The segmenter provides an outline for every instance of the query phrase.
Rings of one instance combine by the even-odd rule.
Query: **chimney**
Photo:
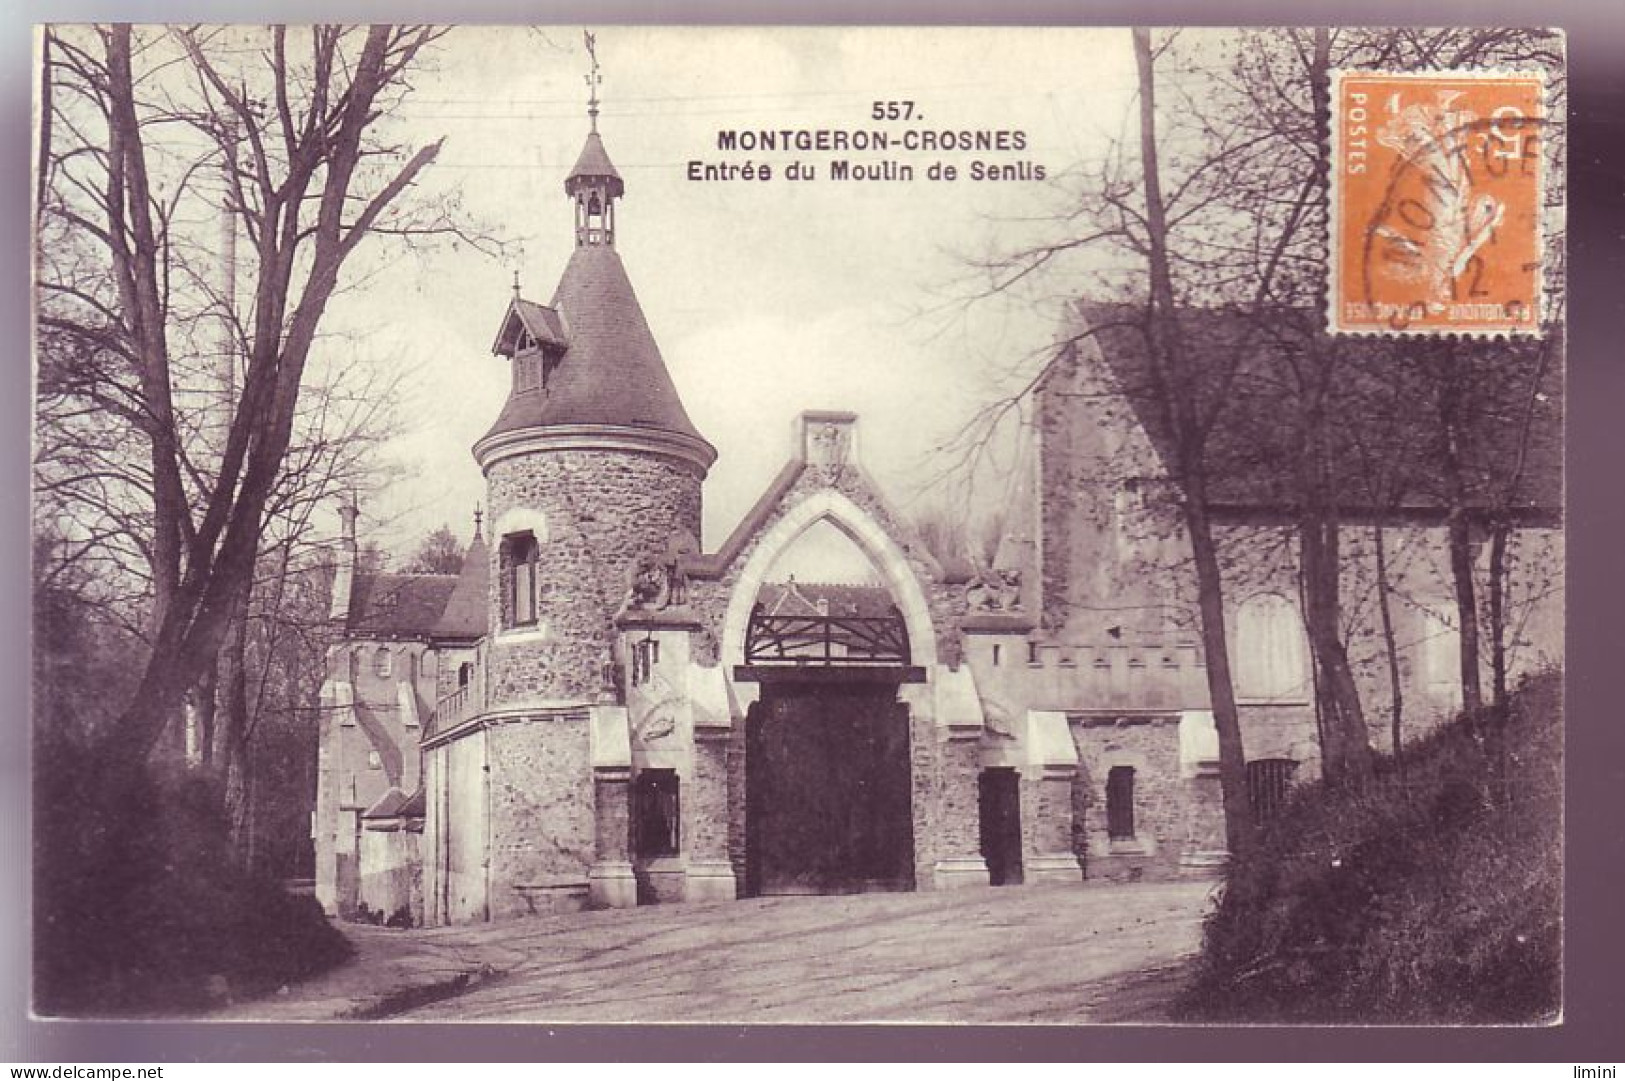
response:
[[[350,603],[358,557],[356,526],[359,510],[352,492],[340,506],[341,532],[340,547],[333,584],[330,619],[341,623],[347,619]]]

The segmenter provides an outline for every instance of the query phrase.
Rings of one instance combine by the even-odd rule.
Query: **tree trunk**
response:
[[[1185,523],[1191,539],[1197,582],[1198,604],[1208,689],[1219,746],[1221,792],[1225,817],[1227,846],[1232,862],[1241,863],[1250,854],[1252,838],[1252,813],[1247,784],[1246,757],[1230,667],[1221,572],[1203,493],[1201,498],[1185,500]]]
[[[1385,529],[1379,517],[1374,529],[1374,543],[1377,579],[1377,594],[1389,679],[1391,699],[1390,724],[1391,746],[1396,771],[1403,777],[1402,739],[1403,692],[1398,645],[1391,612],[1391,590],[1387,564]]]
[[[218,689],[220,668],[218,663],[208,668],[190,695],[190,704],[196,723],[194,736],[197,742],[197,764],[206,770],[212,769],[215,762],[217,722],[219,715]],[[182,754],[185,759],[188,750],[183,732],[182,739]],[[194,764],[187,760],[186,765]]]
[[[1161,368],[1173,433],[1178,449],[1176,464],[1184,521],[1192,546],[1208,686],[1219,746],[1221,790],[1230,860],[1242,864],[1251,851],[1252,825],[1246,780],[1246,760],[1229,661],[1223,597],[1223,580],[1208,512],[1202,434],[1192,399],[1193,383],[1185,365],[1167,245],[1168,228],[1159,177],[1155,123],[1155,81],[1149,29],[1133,30],[1140,89],[1140,142],[1147,210],[1148,256],[1152,303],[1150,325],[1152,364]]]
[[[1447,508],[1447,542],[1458,625],[1459,665],[1463,710],[1476,721],[1483,705],[1479,676],[1478,614],[1475,587],[1472,527],[1467,512],[1468,495],[1463,475],[1459,442],[1461,399],[1464,393],[1462,365],[1452,342],[1442,342],[1439,348],[1439,365],[1442,370],[1438,390],[1437,412],[1443,439],[1441,461]]]
[[[234,842],[240,842],[245,809],[246,773],[250,768],[247,752],[249,711],[247,649],[250,593],[252,582],[248,579],[235,602],[230,625],[220,657],[220,722],[217,726],[216,754],[217,772],[221,781],[224,813]],[[232,848],[241,858],[246,856],[246,849],[239,843]]]
[[[1362,783],[1370,774],[1370,750],[1363,709],[1342,634],[1339,480],[1330,440],[1331,410],[1329,401],[1338,354],[1336,345],[1317,329],[1311,332],[1301,361],[1306,367],[1301,377],[1304,455],[1297,473],[1300,489],[1300,570],[1305,600],[1304,620],[1311,649],[1323,733],[1322,768],[1328,783]],[[1315,29],[1308,73],[1319,147],[1316,180],[1324,192],[1329,175],[1330,37],[1326,28]]]
[[[1496,521],[1491,529],[1489,563],[1488,601],[1489,633],[1491,653],[1492,705],[1497,723],[1504,721],[1508,697],[1508,682],[1506,636],[1506,615],[1507,547],[1511,528],[1503,521]]]
[[[1476,589],[1473,577],[1473,557],[1471,531],[1464,509],[1458,505],[1450,510],[1448,529],[1449,552],[1457,615],[1460,647],[1460,674],[1463,710],[1476,719],[1483,706],[1479,675],[1478,614],[1476,600]]]
[[[1370,775],[1370,749],[1360,697],[1341,632],[1339,526],[1336,520],[1310,509],[1300,527],[1300,552],[1307,604],[1305,618],[1318,685],[1325,700],[1327,746],[1323,746],[1323,769],[1329,784],[1361,783]]]

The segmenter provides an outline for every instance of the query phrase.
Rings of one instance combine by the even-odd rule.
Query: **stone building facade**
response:
[[[576,210],[576,249],[549,304],[513,297],[492,350],[512,366],[512,391],[492,430],[473,447],[488,483],[489,540],[478,530],[459,577],[413,578],[355,573],[352,515],[334,608],[345,635],[332,654],[316,822],[321,900],[336,912],[408,910],[414,922],[448,923],[573,908],[724,899],[761,894],[1055,883],[1206,872],[1224,861],[1214,730],[1182,539],[1158,510],[1160,448],[1152,426],[1099,391],[1132,365],[1133,343],[1068,327],[1060,358],[1038,391],[1034,429],[993,566],[937,561],[865,470],[856,415],[809,411],[796,419],[784,467],[733,532],[711,552],[700,543],[702,483],[717,454],[688,420],[615,247],[616,205],[626,190],[595,128],[564,187]],[[1291,786],[1319,773],[1314,700],[1287,519],[1278,503],[1242,494],[1226,505],[1225,544],[1247,555],[1229,562],[1234,660],[1256,807],[1273,814]],[[1347,518],[1349,636],[1379,746],[1391,687],[1376,636],[1366,547],[1383,527],[1411,734],[1455,708],[1452,612],[1438,515],[1425,507]],[[1543,461],[1519,506],[1516,664],[1525,669],[1556,659],[1562,637],[1556,466]],[[834,526],[864,554],[890,605],[885,615],[781,609],[774,565],[810,528]]]

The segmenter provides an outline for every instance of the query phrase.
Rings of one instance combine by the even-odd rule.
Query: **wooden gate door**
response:
[[[746,891],[753,894],[836,893],[913,888],[913,843],[907,706],[898,702],[896,685],[848,685],[769,683],[747,719],[746,778]]]

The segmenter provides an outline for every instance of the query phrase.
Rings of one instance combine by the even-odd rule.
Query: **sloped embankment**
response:
[[[1259,857],[1233,872],[1221,902],[1207,922],[1196,981],[1178,1007],[1186,1019],[1243,1021],[1539,1023],[1555,1019],[1560,1004],[1562,865],[1562,707],[1560,674],[1549,673],[1527,681],[1513,697],[1504,729],[1463,717],[1406,749],[1401,770],[1384,758],[1372,784],[1357,793],[1306,785],[1261,834]]]

